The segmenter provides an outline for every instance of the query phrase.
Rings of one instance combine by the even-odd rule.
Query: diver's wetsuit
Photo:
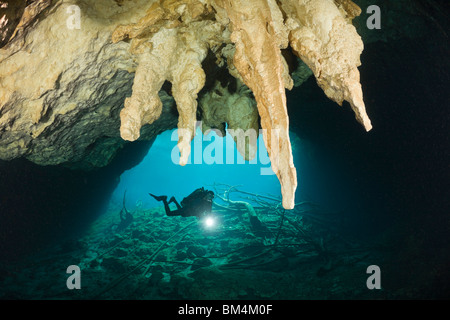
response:
[[[183,199],[181,206],[177,200],[172,196],[168,203],[167,196],[156,196],[152,194],[148,194],[158,201],[163,201],[167,217],[168,216],[180,216],[185,217],[196,216],[199,218],[206,214],[211,212],[212,208],[212,200],[215,194],[211,191],[205,190],[202,186],[202,188],[197,189],[187,197]],[[177,207],[177,209],[172,211],[168,205],[173,202]]]

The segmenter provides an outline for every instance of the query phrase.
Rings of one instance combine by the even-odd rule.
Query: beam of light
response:
[[[210,216],[207,216],[204,220],[204,224],[207,228],[211,228],[215,226],[216,224],[216,222],[214,218]]]

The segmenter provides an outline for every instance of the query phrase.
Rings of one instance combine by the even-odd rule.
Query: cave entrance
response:
[[[232,186],[237,186],[241,189],[253,193],[269,195],[281,198],[280,183],[270,167],[270,161],[261,135],[257,140],[258,150],[255,158],[250,161],[245,161],[240,154],[232,137],[227,130],[227,136],[221,137],[213,129],[204,135],[198,126],[194,139],[191,143],[191,150],[189,162],[184,166],[179,166],[179,150],[177,146],[178,135],[176,130],[166,131],[158,136],[147,154],[140,164],[122,174],[118,185],[113,193],[111,200],[121,206],[124,193],[126,190],[126,205],[128,209],[133,210],[137,207],[149,208],[162,205],[148,195],[150,193],[161,195],[174,196],[179,200],[188,195],[194,190],[202,186],[210,190],[214,190],[214,184],[226,184]]]

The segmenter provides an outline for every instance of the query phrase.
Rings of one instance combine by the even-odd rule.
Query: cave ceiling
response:
[[[293,160],[289,131],[286,92],[313,75],[326,96],[338,104],[352,109],[363,130],[370,131],[372,126],[365,107],[358,69],[364,44],[352,21],[361,14],[361,8],[350,0],[251,0],[152,0],[9,1],[1,0],[0,9],[0,159],[9,160],[22,157],[41,165],[69,165],[87,168],[106,166],[122,146],[130,141],[149,140],[166,130],[179,127],[180,165],[187,163],[197,120],[203,121],[204,130],[212,128],[224,132],[224,122],[231,129],[254,130],[261,133],[271,161],[272,168],[280,182],[284,207],[289,209],[294,207],[297,175]],[[237,144],[238,149],[246,159],[253,159],[257,146],[251,142]],[[296,61],[294,69],[291,59],[286,59],[286,52],[290,52]]]

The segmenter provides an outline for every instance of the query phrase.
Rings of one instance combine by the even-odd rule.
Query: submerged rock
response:
[[[127,265],[126,261],[119,258],[117,258],[113,256],[106,256],[102,258],[101,266],[107,269],[113,270],[115,272],[119,273],[123,273],[127,271]]]
[[[191,266],[191,270],[193,271],[198,269],[201,268],[211,266],[212,264],[211,260],[210,260],[206,258],[198,258],[193,261],[193,265]]]
[[[189,258],[197,257],[203,257],[206,253],[206,249],[202,246],[197,245],[193,245],[189,247],[188,248],[186,253]]]
[[[153,285],[155,285],[159,283],[164,277],[164,276],[163,272],[159,271],[153,271],[149,279],[149,283]]]

